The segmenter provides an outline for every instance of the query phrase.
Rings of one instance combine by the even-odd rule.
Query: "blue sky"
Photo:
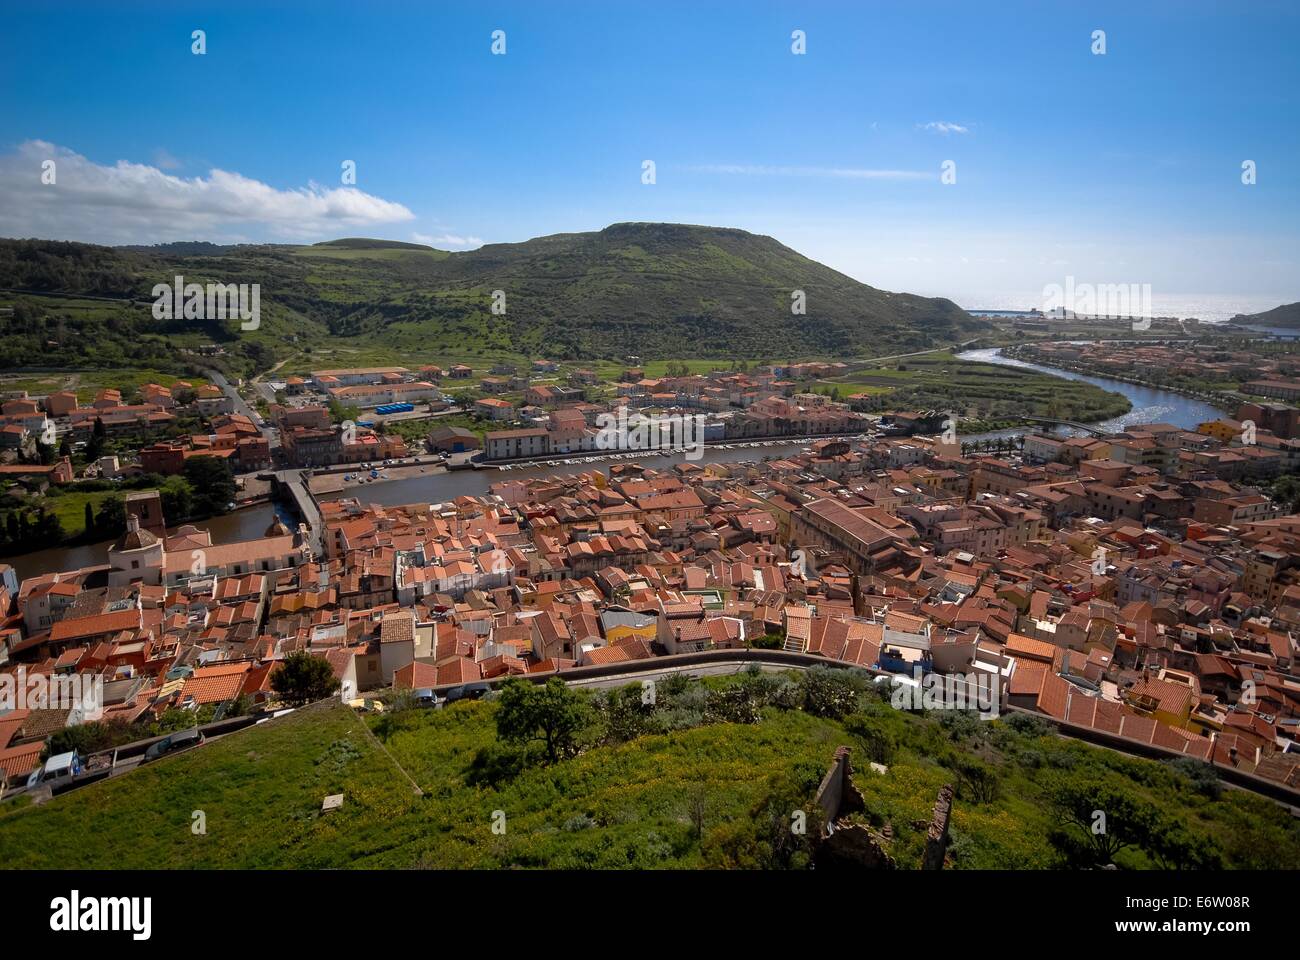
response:
[[[0,42],[0,235],[152,243],[176,239],[312,241],[351,234],[420,240],[451,249],[605,226],[621,220],[661,220],[733,226],[765,234],[877,287],[954,296],[970,307],[1062,282],[1151,283],[1156,298],[1213,293],[1268,303],[1300,299],[1300,109],[1300,5],[1289,3],[788,3],[606,3],[75,4],[11,6]],[[57,183],[38,182],[43,157],[58,161]],[[339,183],[343,160],[356,161],[355,188]],[[506,56],[491,55],[491,32],[506,30]],[[194,29],[206,31],[207,54],[190,53]],[[1241,163],[1256,162],[1258,183],[1241,184]],[[806,31],[807,54],[790,52],[794,29]],[[944,160],[956,163],[957,183],[939,182]],[[1105,56],[1090,52],[1096,29],[1106,32]],[[656,162],[656,184],[640,182],[646,159]]]

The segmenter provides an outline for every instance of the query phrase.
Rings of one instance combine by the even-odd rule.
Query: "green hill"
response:
[[[331,247],[355,249],[405,249],[432,250],[436,249],[427,245],[401,241],[363,238],[342,238],[340,239],[320,242],[311,246],[318,248],[323,247]]]
[[[894,709],[865,684],[846,702],[818,681],[771,675],[712,678],[704,683],[661,683],[653,716],[634,717],[642,688],[635,686],[621,711],[599,710],[581,753],[549,766],[519,760],[495,740],[494,702],[462,703],[445,710],[404,709],[369,718],[373,739],[360,718],[333,700],[215,741],[193,751],[31,807],[21,797],[0,803],[0,863],[9,868],[506,867],[806,867],[807,841],[790,836],[791,811],[812,809],[812,796],[838,745],[852,747],[856,784],[867,802],[859,821],[890,837],[888,851],[902,869],[918,866],[933,800],[943,784],[956,784],[949,854],[951,867],[1028,869],[1055,866],[1087,833],[1063,822],[1052,800],[1062,794],[1109,810],[1112,831],[1142,821],[1145,839],[1122,850],[1115,862],[1132,869],[1171,864],[1290,868],[1300,861],[1300,827],[1279,805],[1240,790],[1222,790],[1204,764],[1143,761],[1056,736],[1043,721],[1020,716],[986,723],[966,714],[916,715]],[[322,814],[322,799],[343,792],[343,809]],[[194,834],[195,811],[202,811],[207,832]]]
[[[1233,318],[1234,323],[1250,324],[1280,328],[1291,328],[1300,327],[1300,302],[1279,306],[1267,311],[1250,315],[1238,315]]]
[[[705,357],[760,359],[877,355],[955,343],[989,328],[949,301],[876,290],[801,255],[773,239],[732,229],[656,223],[624,223],[594,233],[562,234],[453,254],[416,244],[353,238],[309,246],[173,244],[150,248],[113,248],[40,240],[0,240],[0,288],[121,298],[149,303],[153,286],[182,274],[187,282],[260,283],[262,327],[242,334],[236,322],[154,321],[145,307],[100,305],[84,324],[55,299],[30,297],[21,318],[0,314],[0,365],[6,366],[106,366],[212,339],[228,346],[231,368],[263,367],[306,345],[332,351],[340,361],[348,356],[435,360],[445,353],[592,360],[638,355],[648,360]],[[505,315],[491,313],[494,290],[505,292]],[[806,295],[806,314],[791,313],[793,291]]]

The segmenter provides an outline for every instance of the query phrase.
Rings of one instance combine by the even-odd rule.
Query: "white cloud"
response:
[[[456,248],[463,249],[476,248],[483,245],[482,239],[474,236],[462,236],[451,234],[432,235],[415,232],[412,236],[412,241],[442,249]]]
[[[919,130],[920,129],[945,135],[952,134],[965,134],[971,131],[968,126],[946,121],[932,121],[927,123],[918,125]]]
[[[747,165],[702,165],[690,167],[693,172],[731,175],[834,178],[899,180],[914,179],[933,179],[933,174],[921,171],[882,169]]]
[[[165,173],[158,167],[120,160],[112,166],[93,162],[72,150],[42,141],[27,141],[11,152],[0,156],[0,235],[108,243],[150,243],[195,239],[234,243],[252,237],[265,240],[307,240],[338,237],[341,230],[415,219],[407,207],[351,188],[326,188],[313,183],[301,188],[279,189],[234,172],[212,169],[206,177],[183,178]],[[42,184],[42,163],[55,160],[56,183]]]

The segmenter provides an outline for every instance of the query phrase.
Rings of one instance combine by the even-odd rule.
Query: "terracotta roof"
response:
[[[5,778],[18,778],[27,776],[40,765],[40,755],[44,747],[44,740],[17,746],[0,751],[0,770]]]
[[[239,695],[246,676],[252,665],[248,660],[197,668],[190,677],[185,680],[181,690],[182,701],[191,697],[196,704],[218,703],[233,699]]]
[[[128,610],[94,616],[63,620],[53,625],[50,631],[50,641],[55,643],[71,639],[87,638],[127,630],[138,629],[141,625],[141,612],[137,609],[133,608]]]

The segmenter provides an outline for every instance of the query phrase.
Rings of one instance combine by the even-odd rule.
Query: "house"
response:
[[[507,421],[514,418],[515,412],[513,405],[507,401],[490,397],[477,400],[474,403],[473,410],[476,415],[485,419],[497,421]]]
[[[441,452],[450,453],[456,453],[479,449],[482,447],[482,441],[476,433],[465,428],[440,426],[433,429],[428,438],[428,445],[430,449]]]
[[[506,460],[545,455],[550,452],[548,431],[539,428],[489,432],[486,437],[485,453],[488,460]]]

